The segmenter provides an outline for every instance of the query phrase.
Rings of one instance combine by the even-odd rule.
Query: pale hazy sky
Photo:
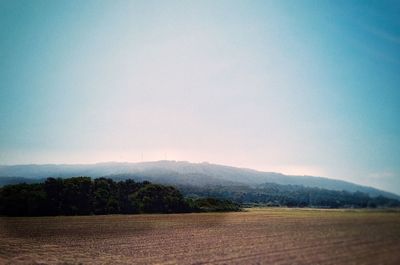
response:
[[[87,163],[107,161],[141,161],[162,159],[217,163],[285,173],[327,176],[373,186],[400,193],[400,1],[109,1],[2,1],[0,5],[0,164],[41,163]]]

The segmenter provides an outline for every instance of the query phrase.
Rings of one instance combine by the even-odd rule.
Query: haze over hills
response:
[[[231,186],[246,185],[252,187],[257,187],[266,183],[273,183],[285,185],[296,185],[308,187],[314,187],[323,189],[353,192],[359,191],[367,194],[373,197],[381,195],[389,198],[400,199],[399,195],[391,193],[374,188],[360,185],[340,180],[310,176],[295,176],[269,172],[263,172],[249,169],[206,163],[192,163],[184,161],[163,161],[133,163],[121,162],[112,162],[92,164],[83,164],[69,165],[65,164],[27,165],[22,165],[0,166],[0,185],[11,184],[18,182],[31,182],[50,177],[65,177],[82,176],[101,177],[105,176],[117,179],[131,178],[139,180],[147,180],[158,183],[177,185],[206,186],[208,185],[215,186]]]

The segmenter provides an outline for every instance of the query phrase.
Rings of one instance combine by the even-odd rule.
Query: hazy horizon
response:
[[[124,161],[133,162],[163,160],[181,160],[199,163],[205,161],[212,163],[294,175],[309,175],[339,179],[400,193],[400,16],[400,3],[395,1],[94,1],[17,1],[0,1],[0,164],[34,164],[117,162]]]

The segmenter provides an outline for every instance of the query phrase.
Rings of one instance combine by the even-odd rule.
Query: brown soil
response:
[[[182,214],[160,215],[125,215],[62,217],[0,218],[0,264],[152,264],[374,264],[400,264],[400,212],[394,212],[280,209],[252,209],[244,212],[226,213]]]

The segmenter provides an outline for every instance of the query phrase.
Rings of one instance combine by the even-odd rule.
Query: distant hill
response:
[[[221,199],[228,199],[240,204],[271,206],[302,207],[333,208],[393,208],[400,207],[400,201],[395,199],[382,196],[372,197],[365,193],[359,192],[350,192],[324,189],[313,187],[308,187],[296,185],[287,185],[272,183],[265,183],[256,187],[252,187],[244,185],[236,186],[193,186],[177,185],[177,188],[183,193],[185,197],[194,198],[211,197]]]
[[[16,177],[0,177],[0,187],[6,185],[12,185],[22,183],[31,184],[41,182],[45,180],[43,179],[30,178]]]
[[[374,197],[381,195],[389,198],[400,199],[399,195],[380,190],[375,188],[363,186],[344,181],[320,177],[306,176],[295,176],[269,172],[263,172],[254,170],[207,163],[191,163],[183,161],[156,161],[154,162],[130,163],[123,163],[115,162],[92,164],[64,165],[46,164],[48,165],[24,165],[0,166],[0,185],[4,185],[10,183],[14,184],[17,179],[30,183],[38,179],[43,179],[49,177],[59,177],[64,178],[76,176],[82,176],[101,177],[106,176],[115,179],[122,179],[133,178],[139,180],[148,180],[156,183],[178,185],[203,186],[236,186],[244,185],[255,188],[266,183],[273,183],[285,185],[294,185],[332,190],[352,192],[362,192]]]

